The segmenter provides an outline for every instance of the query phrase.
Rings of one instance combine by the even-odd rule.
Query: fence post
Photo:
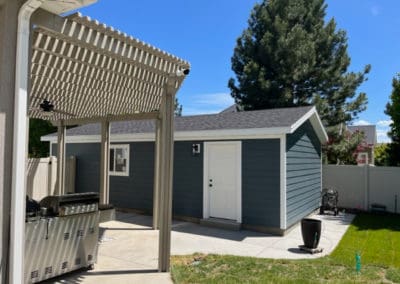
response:
[[[66,175],[66,193],[75,193],[75,184],[76,164],[76,157],[74,156],[69,156],[67,160]]]
[[[48,167],[47,180],[48,186],[48,190],[47,195],[52,195],[53,191],[53,163],[55,163],[54,157],[52,156],[49,157]]]
[[[364,167],[364,210],[367,211],[369,210],[369,204],[370,200],[369,195],[369,164],[366,164]]]

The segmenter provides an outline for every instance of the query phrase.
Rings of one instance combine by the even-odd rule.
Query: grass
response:
[[[171,272],[175,283],[400,283],[400,216],[361,214],[356,217],[334,252],[329,256],[311,260],[280,260],[224,255],[211,255],[197,254],[186,256],[173,256]],[[360,274],[355,271],[355,252],[361,253],[362,267]]]

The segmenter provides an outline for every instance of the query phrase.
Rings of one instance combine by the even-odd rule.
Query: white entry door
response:
[[[211,217],[235,220],[241,223],[241,142],[235,142],[209,142],[205,144],[206,165],[205,166],[205,204],[205,217]]]

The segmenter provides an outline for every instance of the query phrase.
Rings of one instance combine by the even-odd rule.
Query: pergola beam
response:
[[[169,271],[170,267],[171,230],[172,216],[172,197],[173,175],[174,138],[174,98],[176,90],[174,87],[176,82],[175,78],[169,78],[166,83],[165,91],[165,95],[163,99],[163,104],[161,110],[161,133],[160,137],[161,142],[160,171],[160,177],[159,216],[159,251],[158,268],[160,272],[164,272]]]
[[[103,121],[101,125],[101,152],[100,175],[100,204],[109,204],[109,159],[110,137],[110,121]]]
[[[159,229],[159,218],[160,218],[159,214],[160,210],[159,211],[160,205],[160,193],[161,183],[160,174],[161,168],[160,170],[161,165],[160,161],[161,153],[161,123],[160,119],[156,119],[155,122],[156,126],[155,133],[155,148],[154,154],[155,152],[154,159],[154,178],[153,201],[153,229]]]
[[[56,14],[51,13],[43,9],[39,8],[33,14],[31,18],[31,23],[36,26],[39,26],[45,28],[49,30],[61,30],[61,29],[64,24],[66,20],[66,19]]]
[[[57,155],[57,194],[60,195],[65,194],[65,175],[66,153],[66,143],[65,139],[66,135],[66,127],[62,120],[58,126],[57,144],[58,148]]]
[[[67,126],[87,124],[91,123],[95,123],[107,121],[111,122],[131,120],[142,120],[157,119],[159,116],[159,111],[154,111],[156,112],[140,113],[133,114],[117,115],[101,116],[97,117],[81,118],[73,118],[66,120],[63,121],[63,125]],[[52,121],[52,124],[56,126],[60,125],[60,121]]]

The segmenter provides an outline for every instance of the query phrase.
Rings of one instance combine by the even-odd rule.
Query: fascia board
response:
[[[245,139],[260,139],[279,138],[283,134],[290,133],[290,127],[277,127],[275,128],[264,128],[242,129],[209,130],[199,131],[187,131],[175,132],[175,141],[185,141],[208,140],[222,140]],[[111,142],[128,141],[155,141],[155,133],[136,133],[134,134],[111,134]],[[67,136],[66,141],[70,143],[92,143],[100,141],[100,135],[77,135],[71,136]],[[42,136],[40,141],[51,142],[56,142],[57,138],[54,136]]]
[[[321,143],[325,143],[328,141],[328,137],[324,127],[316,110],[315,106],[314,106],[305,114],[290,127],[290,132],[288,133],[293,133],[303,124],[309,119]]]

